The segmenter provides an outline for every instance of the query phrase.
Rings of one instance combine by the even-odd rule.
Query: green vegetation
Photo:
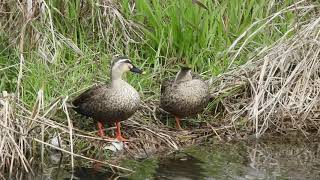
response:
[[[5,14],[1,20],[2,25],[0,30],[1,38],[0,53],[1,77],[0,88],[14,93],[17,89],[17,84],[19,73],[19,47],[23,48],[24,62],[21,75],[20,94],[24,102],[29,105],[33,105],[39,90],[43,85],[46,104],[57,97],[71,95],[79,91],[97,81],[106,81],[109,77],[108,69],[111,57],[116,54],[124,54],[130,57],[140,66],[149,73],[144,76],[128,75],[129,81],[145,95],[144,99],[153,99],[157,98],[159,83],[170,72],[176,72],[176,63],[186,63],[207,77],[214,76],[226,71],[230,63],[230,54],[227,50],[234,40],[247,30],[254,22],[261,21],[248,32],[249,34],[259,28],[265,18],[292,4],[293,0],[276,3],[272,1],[257,0],[243,1],[202,1],[208,7],[208,11],[191,1],[182,0],[162,2],[158,1],[136,0],[134,6],[132,1],[124,0],[115,5],[107,1],[87,1],[82,4],[78,1],[69,1],[49,0],[42,6],[44,11],[36,9],[32,19],[27,21],[27,11],[22,12],[18,7],[26,9],[23,4],[13,4],[8,2],[7,6],[11,13]],[[294,12],[283,13],[282,18],[275,18],[274,23],[263,29],[256,35],[249,39],[241,56],[236,60],[236,64],[245,62],[248,57],[254,55],[258,50],[272,43],[286,32],[295,19]],[[10,19],[14,23],[7,23],[5,19]],[[34,8],[41,7],[39,3]],[[25,25],[26,31],[22,32]],[[23,35],[23,42],[20,41]],[[152,96],[154,91],[156,96]]]
[[[36,1],[5,1],[0,6],[0,119],[3,126],[0,135],[1,150],[0,157],[1,162],[9,162],[0,165],[0,168],[23,166],[27,170],[31,161],[25,155],[43,156],[52,137],[61,136],[63,141],[61,151],[70,155],[72,167],[74,157],[81,157],[92,161],[99,150],[103,150],[101,144],[97,145],[102,139],[97,140],[94,133],[80,127],[94,127],[86,124],[93,122],[80,120],[69,113],[66,102],[94,83],[109,81],[109,67],[112,57],[117,54],[129,56],[135,64],[147,72],[146,75],[127,74],[128,81],[139,91],[144,102],[141,110],[135,114],[134,119],[123,127],[139,141],[130,143],[133,150],[152,148],[160,150],[167,148],[177,149],[181,145],[203,141],[213,137],[221,138],[218,133],[232,129],[239,124],[245,132],[260,134],[266,131],[270,124],[279,125],[272,120],[268,110],[280,114],[273,107],[283,106],[282,102],[290,102],[297,97],[291,98],[292,93],[285,90],[299,88],[282,88],[288,84],[285,78],[289,77],[290,85],[300,85],[291,79],[295,75],[283,73],[277,68],[288,62],[291,68],[302,67],[306,64],[317,64],[299,60],[303,56],[313,54],[311,60],[317,59],[317,55],[310,52],[317,46],[310,45],[309,37],[317,39],[316,26],[319,21],[314,18],[319,11],[314,10],[316,2],[288,0],[241,0],[216,1],[202,0],[174,0],[168,1],[146,0],[131,0],[113,1],[109,0],[73,1],[56,0]],[[244,101],[235,105],[238,112],[244,107],[253,111],[242,111],[237,118],[241,120],[229,122],[227,126],[217,125],[215,113],[206,113],[193,125],[202,127],[185,136],[170,130],[158,120],[157,102],[159,98],[160,84],[162,80],[175,74],[179,64],[186,64],[206,79],[228,72],[266,50],[269,45],[283,40],[288,37],[294,37],[293,46],[287,42],[274,47],[269,60],[282,53],[281,62],[275,63],[266,71],[279,72],[281,78],[271,73],[266,73],[270,79],[266,80],[265,86],[260,87],[265,74],[259,74],[261,65],[256,66],[256,72],[252,71],[240,72],[245,74],[237,87],[236,74],[223,83],[235,85],[223,92],[209,106],[219,108],[222,100],[233,97],[228,104],[235,104],[233,100],[239,99]],[[257,86],[259,90],[263,90],[262,95],[241,97],[247,85]],[[311,102],[306,95],[304,100],[312,104],[301,111],[293,106],[298,113],[311,109],[315,103]],[[300,40],[299,33],[305,33],[304,43],[299,44]],[[256,78],[248,85],[248,72]],[[288,101],[282,101],[275,98],[285,94]],[[287,52],[284,54],[280,49],[290,49],[293,53]],[[297,31],[301,26],[306,27],[305,31]],[[275,85],[271,83],[275,78],[279,83]],[[311,16],[316,24],[310,23]],[[248,93],[256,91],[248,88]],[[251,117],[241,117],[247,113]],[[100,162],[119,168],[106,162]],[[297,74],[303,71],[296,69]],[[279,123],[282,128],[282,119]],[[248,101],[254,99],[258,102]],[[289,58],[293,54],[295,58]],[[304,72],[310,72],[306,68]],[[297,61],[302,63],[297,65]],[[304,88],[301,92],[306,92]]]

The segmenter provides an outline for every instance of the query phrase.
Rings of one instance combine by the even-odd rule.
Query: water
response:
[[[231,179],[241,180],[248,179],[294,179],[298,180],[307,179],[320,179],[320,143],[315,141],[308,141],[304,139],[281,139],[276,140],[272,139],[255,142],[247,142],[229,143],[190,147],[180,152],[176,152],[156,158],[146,159],[141,161],[131,160],[126,160],[122,162],[122,166],[135,170],[134,174],[116,173],[105,170],[96,170],[96,168],[90,168],[80,167],[75,169],[74,174],[63,168],[54,168],[46,173],[23,179],[78,179],[82,180],[119,179],[134,179],[141,180],[146,179],[181,180],[206,179],[204,180]]]
[[[281,139],[275,140],[273,138],[262,141],[246,143],[242,142],[238,143],[219,144],[207,146],[193,147],[187,149],[182,152],[172,154],[164,158],[160,158],[156,160],[147,160],[143,162],[137,162],[131,161],[128,165],[135,168],[137,172],[131,176],[131,179],[186,179],[205,179],[209,180],[220,179],[235,179],[239,180],[246,179],[295,179],[299,180],[306,179],[320,179],[320,142],[310,141],[303,139]]]

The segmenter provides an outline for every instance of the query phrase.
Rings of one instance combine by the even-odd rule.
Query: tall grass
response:
[[[172,57],[181,57],[185,58],[187,64],[189,64],[200,72],[207,72],[211,75],[216,75],[225,71],[229,63],[228,55],[226,54],[226,50],[237,37],[241,34],[254,22],[261,20],[294,2],[295,1],[286,1],[282,3],[277,3],[274,1],[258,1],[254,0],[248,1],[238,1],[234,0],[228,1],[202,1],[208,8],[208,10],[194,4],[190,1],[185,1],[181,0],[164,2],[156,1],[138,0],[136,3],[136,11],[129,14],[129,10],[125,11],[128,17],[133,19],[144,25],[146,37],[146,42],[142,51],[146,58],[154,54],[159,58],[155,60],[154,64],[160,63],[160,60]],[[262,30],[260,34],[250,39],[245,51],[237,61],[239,63],[245,62],[249,52],[254,53],[257,48],[265,46],[271,43],[276,39],[283,35],[294,20],[294,13],[286,13],[283,18],[277,18],[270,27]],[[163,60],[162,65],[168,69],[177,62]],[[184,61],[177,63],[185,63]]]
[[[129,80],[140,90],[147,91],[159,87],[159,81],[151,81],[152,77],[156,80],[166,71],[174,71],[176,63],[186,63],[194,68],[197,72],[202,72],[207,76],[217,75],[226,70],[230,62],[226,51],[233,41],[249,27],[252,23],[265,18],[292,3],[294,1],[287,1],[280,3],[270,1],[202,1],[209,8],[207,10],[189,1],[180,0],[163,2],[142,0],[133,1],[123,0],[116,4],[109,1],[85,1],[87,2],[50,0],[42,4],[34,4],[35,12],[32,19],[26,17],[25,4],[13,3],[7,3],[13,12],[4,15],[8,17],[2,19],[3,25],[1,31],[2,46],[0,60],[1,67],[10,67],[1,71],[1,88],[14,92],[18,88],[16,84],[19,60],[19,48],[13,43],[18,43],[21,35],[18,29],[26,25],[26,31],[23,45],[25,62],[23,67],[23,71],[21,96],[26,104],[31,104],[35,99],[36,92],[44,85],[45,101],[49,102],[56,97],[72,94],[96,81],[103,81],[108,80],[108,67],[112,54],[125,54],[133,58],[136,63],[150,73],[144,77],[129,76]],[[294,20],[294,14],[289,12],[276,19],[270,26],[263,29],[247,43],[245,50],[235,63],[242,63],[261,48],[273,42],[287,31]],[[5,23],[8,18],[15,23]],[[258,25],[250,31],[253,31],[260,26]]]

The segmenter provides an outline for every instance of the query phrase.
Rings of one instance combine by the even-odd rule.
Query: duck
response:
[[[181,66],[179,71],[176,75],[174,79],[162,81],[164,82],[161,84],[160,103],[160,108],[166,111],[175,116],[176,125],[176,129],[181,130],[180,120],[183,118],[195,115],[203,111],[205,107],[206,107],[210,100],[209,84],[203,80],[200,76],[196,74],[192,74],[191,68],[185,66]]]
[[[93,86],[79,95],[72,101],[73,109],[78,113],[85,116],[93,119],[97,122],[98,128],[98,135],[104,139],[121,141],[129,141],[122,136],[120,126],[120,122],[125,120],[132,116],[138,109],[140,104],[140,96],[136,89],[127,82],[122,78],[123,74],[129,71],[133,73],[144,74],[142,70],[135,66],[129,58],[125,56],[119,56],[114,59],[111,64],[111,81],[112,82]],[[105,136],[104,132],[104,128],[106,123],[111,124],[115,124],[116,128],[116,138],[109,138]]]

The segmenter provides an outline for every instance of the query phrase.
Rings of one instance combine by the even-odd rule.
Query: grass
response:
[[[81,152],[77,147],[85,147],[87,142],[76,139],[72,142],[72,136],[86,135],[75,127],[74,134],[70,133],[71,126],[68,122],[69,114],[66,108],[66,102],[81,91],[94,83],[109,81],[109,65],[112,58],[115,54],[123,54],[131,57],[135,64],[145,70],[147,74],[143,76],[128,74],[127,79],[140,93],[144,102],[153,102],[158,100],[160,83],[162,79],[173,76],[177,69],[177,64],[187,64],[207,79],[228,71],[244,63],[284,36],[289,37],[293,36],[296,22],[308,19],[311,14],[297,8],[307,6],[308,2],[302,1],[298,3],[294,0],[274,1],[255,0],[241,1],[236,0],[224,1],[202,1],[208,10],[191,1],[181,0],[163,2],[152,0],[138,0],[134,1],[124,0],[115,3],[109,0],[71,1],[48,0],[41,3],[32,4],[6,1],[0,7],[0,91],[6,91],[14,95],[15,99],[4,100],[5,104],[0,107],[13,107],[3,111],[7,120],[20,119],[19,129],[25,128],[24,123],[29,124],[24,132],[38,130],[31,135],[36,138],[36,142],[42,143],[50,138],[54,131],[60,131],[74,147],[67,150],[71,155]],[[171,147],[176,147],[178,143],[164,135],[149,130],[150,134],[157,136]],[[141,121],[152,122],[151,114],[144,111],[137,114],[146,114],[151,115]],[[9,143],[8,147],[12,146],[17,147],[15,142]],[[13,124],[6,132],[11,133],[10,128],[16,128]],[[86,156],[94,153],[89,149]],[[137,134],[147,134],[138,130]],[[147,104],[145,108],[154,109]],[[35,147],[30,153],[37,151]],[[7,161],[3,155],[3,162]]]
[[[139,0],[135,2],[134,10],[129,9],[134,5],[129,1],[122,1],[117,4],[113,4],[106,0],[104,4],[97,1],[85,2],[88,4],[80,4],[75,1],[62,2],[50,0],[46,2],[45,12],[28,22],[24,42],[24,54],[25,61],[23,69],[21,96],[24,102],[30,105],[34,102],[37,91],[44,85],[45,97],[45,102],[49,102],[59,96],[64,96],[72,94],[96,81],[108,81],[110,58],[115,54],[125,54],[129,56],[140,66],[149,73],[144,77],[127,75],[129,80],[139,91],[158,91],[159,83],[164,74],[169,71],[171,76],[176,71],[176,63],[186,63],[207,77],[214,76],[226,71],[230,62],[229,55],[226,51],[233,41],[243,33],[252,23],[265,18],[292,3],[294,1],[287,1],[283,3],[276,3],[272,1],[244,1],[204,2],[208,8],[208,11],[188,1],[173,1],[162,3],[154,1]],[[275,19],[271,26],[262,30],[248,42],[244,51],[237,60],[235,64],[244,63],[248,57],[256,52],[258,48],[267,46],[283,35],[294,21],[294,13],[289,12],[282,15],[285,17]],[[1,34],[4,44],[1,53],[1,67],[8,67],[19,63],[19,50],[14,44],[8,45],[18,32],[12,33],[8,32],[8,28],[15,28],[9,24],[2,29]],[[2,89],[9,91],[16,91],[16,85],[18,65],[0,72],[8,78],[1,79]],[[17,18],[26,18],[16,13],[12,14]],[[105,10],[110,14],[104,14]]]

